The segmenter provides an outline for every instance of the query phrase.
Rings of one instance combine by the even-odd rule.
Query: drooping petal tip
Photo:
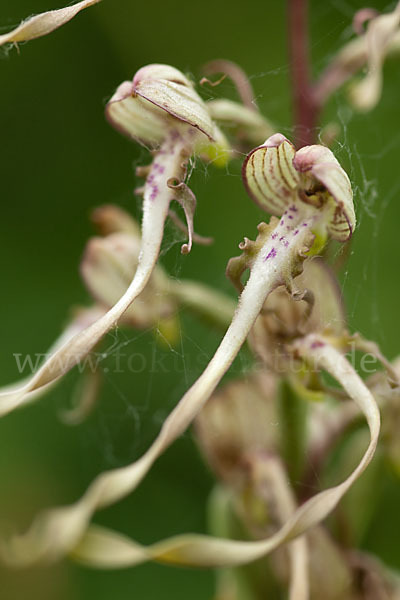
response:
[[[32,40],[46,35],[52,32],[68,22],[72,19],[82,10],[101,1],[102,0],[84,0],[71,6],[60,9],[48,11],[31,17],[27,19],[14,29],[6,34],[0,36],[0,46],[9,43],[18,43]]]

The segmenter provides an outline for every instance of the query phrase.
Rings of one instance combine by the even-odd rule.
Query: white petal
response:
[[[168,132],[168,125],[164,112],[155,110],[139,97],[134,95],[133,83],[125,80],[117,89],[115,93],[107,104],[105,113],[108,120],[117,130],[145,146],[152,148],[158,147],[165,138]]]
[[[204,133],[210,140],[214,140],[214,126],[205,104],[196,92],[191,82],[178,70],[167,65],[154,64],[140,69],[134,78],[133,85],[135,93],[152,104],[162,109],[180,121],[184,122]]]
[[[99,2],[101,0],[84,0],[74,5],[61,9],[48,11],[38,15],[29,18],[12,31],[6,34],[0,36],[0,46],[9,43],[16,43],[31,40],[48,34],[60,27],[72,19],[82,10],[90,6]]]

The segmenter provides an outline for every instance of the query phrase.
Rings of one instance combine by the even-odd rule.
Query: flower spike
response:
[[[269,294],[279,285],[290,285],[291,281],[301,270],[301,264],[306,258],[315,236],[313,230],[323,227],[329,232],[327,228],[334,216],[335,203],[331,195],[319,187],[311,190],[311,202],[304,202],[294,185],[289,205],[264,242],[260,245],[256,256],[252,258],[249,278],[241,294],[237,308],[230,325],[215,354],[202,374],[186,393],[165,421],[158,436],[142,457],[130,465],[103,473],[96,478],[76,504],[42,513],[25,535],[18,537],[6,544],[7,552],[3,552],[3,558],[11,562],[27,564],[52,560],[72,551],[83,537],[94,511],[115,503],[136,488],[158,458],[188,427],[205,404],[236,357],[247,337]],[[372,439],[371,446],[362,463],[344,484],[326,492],[319,502],[317,512],[302,506],[282,530],[257,550],[253,548],[248,554],[235,557],[230,551],[227,542],[213,542],[210,555],[207,544],[200,543],[200,551],[190,543],[183,546],[184,554],[174,544],[154,548],[154,555],[166,560],[198,564],[212,560],[226,564],[232,559],[244,562],[275,548],[325,517],[370,461],[376,444],[378,426],[374,414],[368,413]],[[263,174],[270,183],[283,207],[287,201],[287,188],[282,181],[276,186],[278,164]],[[310,176],[308,172],[299,174],[297,178],[305,177],[305,191],[310,181]],[[127,303],[125,296],[111,311],[115,316],[115,311],[121,309],[121,301]],[[275,148],[279,146],[283,136],[274,136]],[[259,180],[257,169],[263,165],[254,165],[253,175]],[[143,270],[140,263],[137,271],[144,280]],[[147,240],[149,232],[144,230],[143,241]],[[149,555],[146,551],[140,560],[145,560]],[[147,180],[146,187],[155,185]],[[315,200],[312,195],[323,194]],[[349,393],[354,396],[354,391],[350,388]],[[357,380],[357,391],[361,384]],[[333,169],[338,168],[333,161]]]
[[[100,2],[100,0],[83,0],[71,6],[60,9],[48,11],[29,18],[12,31],[6,34],[0,35],[0,46],[9,43],[15,44],[35,39],[47,35],[60,27],[72,19],[82,10]]]

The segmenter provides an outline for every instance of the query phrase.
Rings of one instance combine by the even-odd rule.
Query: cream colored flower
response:
[[[184,254],[190,251],[194,237],[193,220],[196,204],[196,198],[186,183],[187,167],[190,158],[199,152],[208,153],[210,146],[214,149],[212,159],[219,154],[220,143],[224,138],[212,121],[203,102],[188,79],[176,69],[167,65],[154,64],[140,69],[131,83],[123,82],[106,107],[106,114],[113,125],[132,137],[155,148],[150,165],[139,170],[146,180],[143,189],[143,215],[141,231],[141,244],[136,271],[126,290],[107,313],[85,330],[71,339],[55,352],[29,382],[16,391],[22,403],[24,396],[60,378],[78,363],[118,321],[136,298],[143,292],[157,262],[163,237],[165,222],[169,214],[171,202],[176,201],[183,207],[187,220],[188,242],[181,247]],[[8,404],[7,394],[0,394],[0,412],[2,403]],[[227,156],[226,145],[222,152],[225,161]]]

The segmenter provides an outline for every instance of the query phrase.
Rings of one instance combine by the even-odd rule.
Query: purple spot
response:
[[[280,223],[280,226],[283,226],[284,224],[284,220],[282,219]]]
[[[316,341],[311,344],[311,348],[314,349],[322,347],[326,346],[325,345],[322,341]]]
[[[287,247],[289,246],[289,242],[287,240],[284,242],[284,246]]]
[[[271,236],[272,239],[276,239],[276,238],[278,234],[277,233],[273,233]]]
[[[304,227],[307,227],[307,223],[302,223],[303,228]]]
[[[152,186],[152,191],[150,197],[151,200],[153,200],[157,197],[159,190],[157,185],[153,185],[155,186]]]
[[[154,180],[154,174],[152,174],[147,178],[147,182],[151,184]]]
[[[165,171],[165,167],[160,165],[159,164],[158,170],[160,174],[163,174]]]
[[[290,215],[289,213],[288,217],[289,219],[293,219],[293,215]]]
[[[265,261],[271,258],[277,257],[276,256],[277,252],[276,251],[274,247],[273,247],[268,254],[264,260]]]
[[[297,212],[298,209],[294,206],[291,206],[290,205],[289,210],[293,212]]]
[[[279,241],[281,241],[285,239],[285,237],[283,236],[279,238]]]
[[[297,229],[295,230],[293,235],[297,235],[299,233],[299,229]]]

